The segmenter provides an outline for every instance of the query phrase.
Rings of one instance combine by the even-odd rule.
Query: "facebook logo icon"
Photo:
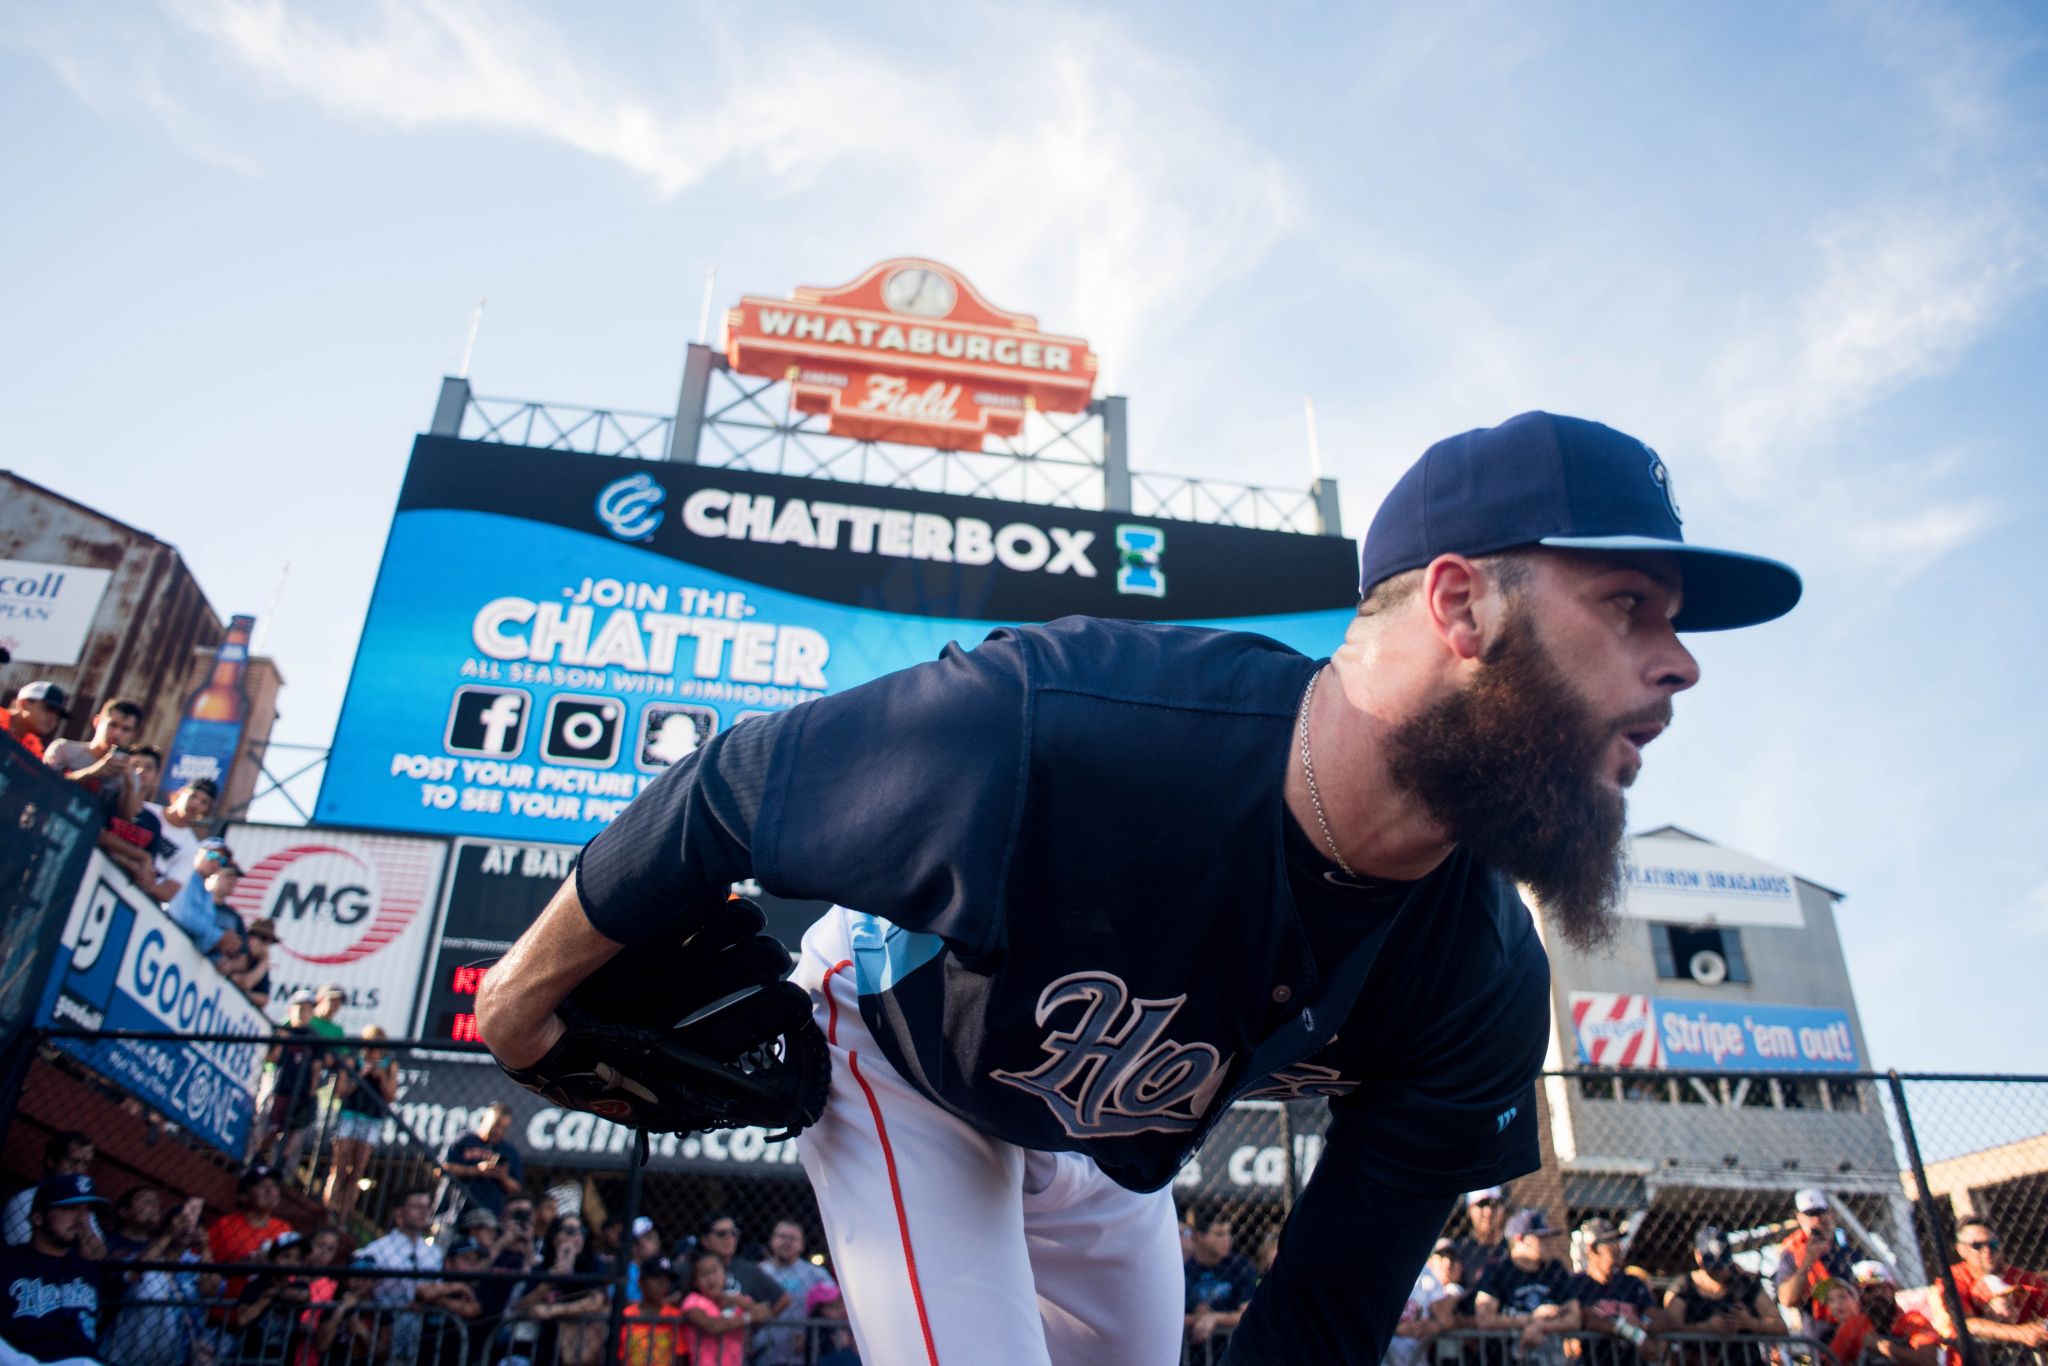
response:
[[[523,746],[531,699],[529,693],[519,690],[464,685],[456,691],[447,727],[444,748],[452,753],[501,758],[517,754]]]

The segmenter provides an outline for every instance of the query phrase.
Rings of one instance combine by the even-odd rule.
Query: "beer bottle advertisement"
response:
[[[166,794],[202,777],[215,782],[225,792],[228,774],[236,757],[249,710],[245,678],[254,617],[237,615],[233,618],[206,682],[186,699],[160,787]]]

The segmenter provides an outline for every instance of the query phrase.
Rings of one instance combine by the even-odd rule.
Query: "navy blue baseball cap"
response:
[[[32,1204],[37,1210],[80,1205],[104,1205],[109,1203],[105,1198],[97,1194],[90,1176],[82,1174],[58,1174],[45,1178],[38,1186]]]
[[[1361,591],[1448,553],[1478,556],[1530,545],[1601,551],[1647,551],[1676,556],[1683,573],[1683,602],[1673,626],[1689,631],[1728,629],[1767,622],[1790,611],[1802,593],[1801,577],[1787,565],[1764,557],[1685,543],[1669,470],[1654,450],[1635,438],[1599,423],[1537,411],[1437,442],[1397,481],[1373,520],[1362,554]]]

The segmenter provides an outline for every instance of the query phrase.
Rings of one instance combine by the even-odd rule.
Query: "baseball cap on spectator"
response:
[[[340,984],[331,982],[322,985],[317,989],[316,1000],[334,997],[347,998],[348,994],[347,989]]]
[[[654,1231],[655,1225],[650,1216],[641,1215],[633,1219],[631,1226],[631,1235],[636,1239],[644,1236]]]
[[[640,1273],[643,1280],[650,1276],[659,1276],[674,1281],[676,1274],[674,1262],[666,1256],[657,1255],[640,1262]]]
[[[1884,1263],[1874,1260],[1863,1260],[1852,1264],[1851,1275],[1858,1287],[1878,1284],[1894,1285],[1895,1282],[1890,1270]]]
[[[1456,1253],[1456,1244],[1454,1240],[1448,1237],[1438,1238],[1431,1251],[1431,1256],[1450,1255]]]
[[[1505,1233],[1509,1239],[1533,1236],[1544,1237],[1557,1235],[1560,1231],[1549,1225],[1544,1211],[1538,1208],[1525,1208],[1510,1217],[1506,1224]]]
[[[1377,512],[1366,537],[1361,564],[1361,591],[1365,594],[1394,575],[1425,566],[1440,554],[1484,555],[1532,545],[1614,552],[1652,552],[1676,557],[1683,571],[1683,603],[1672,623],[1680,631],[1727,629],[1766,622],[1789,612],[1803,592],[1799,574],[1778,560],[1684,543],[1669,471],[1657,453],[1639,440],[1599,423],[1538,411],[1438,441],[1402,475]]]
[[[498,1229],[500,1222],[498,1216],[491,1210],[478,1206],[467,1211],[460,1217],[459,1228],[465,1232],[479,1228]]]
[[[250,923],[247,933],[248,938],[264,940],[268,942],[276,942],[278,937],[274,919],[267,917],[260,917]]]
[[[16,694],[18,701],[39,701],[55,710],[59,716],[68,718],[70,700],[64,689],[57,683],[45,679],[26,683]]]
[[[1624,1240],[1623,1232],[1610,1220],[1596,1217],[1588,1219],[1582,1223],[1579,1230],[1582,1242],[1587,1246],[1620,1242]]]
[[[1465,1195],[1465,1203],[1468,1207],[1488,1201],[1498,1203],[1504,1200],[1504,1189],[1500,1186],[1493,1186],[1469,1192]]]
[[[314,993],[310,989],[301,988],[292,992],[288,1000],[288,1005],[313,1005],[317,1003]]]
[[[246,1192],[265,1180],[279,1180],[276,1170],[267,1165],[259,1163],[247,1167],[238,1180],[237,1189],[238,1193]]]
[[[807,1293],[805,1301],[805,1317],[816,1317],[816,1311],[820,1306],[837,1301],[841,1298],[841,1291],[835,1283],[824,1282],[811,1287]]]
[[[1713,1226],[1706,1226],[1699,1230],[1695,1242],[1695,1249],[1709,1265],[1725,1264],[1732,1261],[1733,1254],[1731,1245],[1720,1229]]]
[[[489,1250],[480,1242],[473,1238],[466,1238],[457,1242],[451,1247],[446,1255],[449,1260],[465,1256],[485,1257],[489,1255]]]
[[[1828,1213],[1830,1209],[1828,1198],[1824,1191],[1817,1188],[1802,1188],[1795,1193],[1794,1201],[1797,1212],[1804,1214],[1815,1214]]]
[[[32,1207],[39,1210],[78,1205],[103,1205],[110,1202],[95,1192],[91,1178],[87,1174],[55,1174],[44,1179],[37,1188]]]
[[[1816,1312],[1826,1309],[1829,1297],[1838,1289],[1854,1293],[1854,1287],[1847,1281],[1839,1278],[1827,1277],[1816,1283],[1813,1287],[1811,1295],[1811,1302]]]
[[[303,1235],[294,1230],[289,1229],[267,1242],[265,1246],[272,1252],[298,1245],[305,1240]]]

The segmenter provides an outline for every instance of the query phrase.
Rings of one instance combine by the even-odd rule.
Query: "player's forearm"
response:
[[[573,880],[559,889],[539,918],[488,973],[476,997],[477,1032],[496,1057],[513,1067],[528,1067],[548,1051],[562,1032],[554,1011],[571,990],[617,954],[623,946],[600,933],[585,916]]]

